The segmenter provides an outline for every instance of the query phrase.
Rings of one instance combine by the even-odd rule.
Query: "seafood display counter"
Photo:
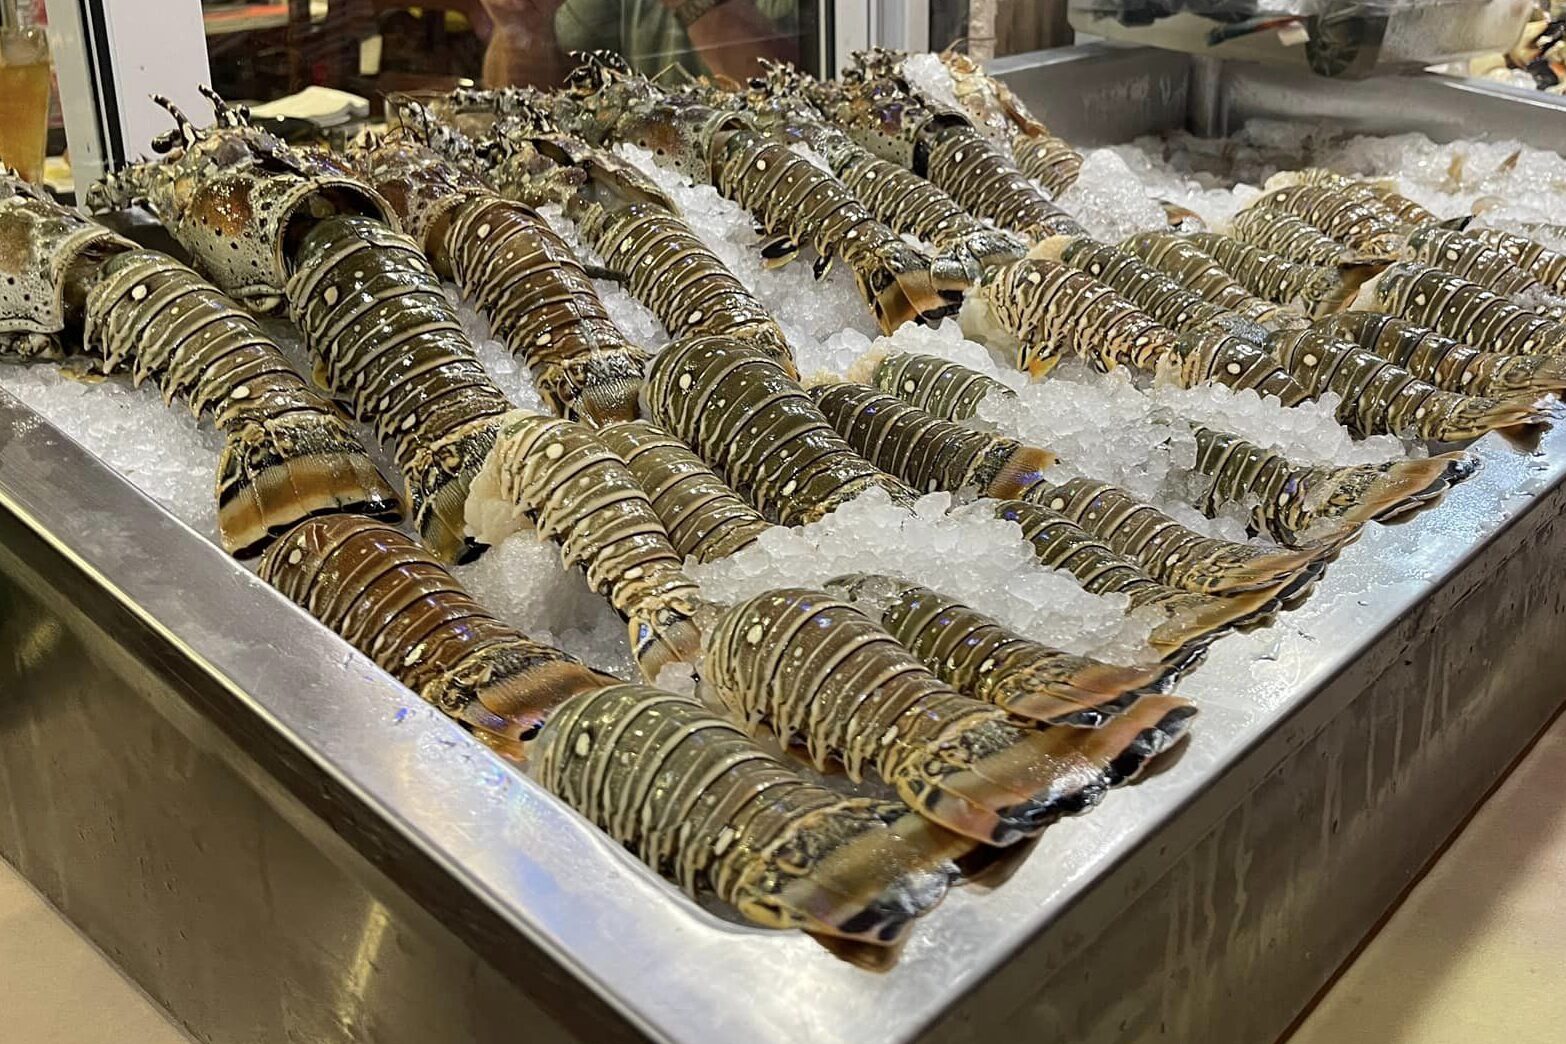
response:
[[[1561,703],[1566,574],[1566,431],[1557,425],[1529,450],[1488,434],[1470,447],[1483,466],[1433,510],[1391,527],[1372,526],[1331,565],[1313,597],[1263,630],[1224,638],[1179,688],[1202,708],[1192,739],[1135,786],[1114,791],[1093,814],[1052,824],[1026,852],[957,889],[881,967],[843,959],[804,934],[756,930],[697,906],[556,800],[21,403],[0,391],[0,647],[12,651],[0,664],[0,852],[199,1040],[645,1040],[848,1041],[977,1040],[1013,1028],[1073,1041],[1271,1040],[1287,1027]],[[1064,137],[1097,145],[1190,127],[1220,133],[1253,116],[1332,118],[1357,131],[1419,130],[1440,138],[1566,127],[1566,110],[1428,77],[1396,81],[1403,107],[1379,108],[1354,88],[1289,82],[1279,70],[1210,70],[1180,56],[1137,50],[1086,48],[1000,63],[1010,84]]]

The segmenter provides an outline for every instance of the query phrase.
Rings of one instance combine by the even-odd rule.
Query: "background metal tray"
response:
[[[749,930],[703,913],[526,779],[501,766],[447,721],[28,410],[0,393],[0,852],[199,1039],[228,1042],[655,1040],[759,1042],[977,1040],[1004,1026],[1063,1041],[1267,1041],[1284,1029],[1561,702],[1566,606],[1566,429],[1553,432],[1534,456],[1483,440],[1484,469],[1434,511],[1351,546],[1308,604],[1263,633],[1226,639],[1183,689],[1204,704],[1192,742],[1168,769],[1049,831],[1007,883],[962,889],[921,925],[895,968],[877,974],[838,961],[806,937]],[[1517,121],[1565,142],[1566,112],[1536,100],[1425,77],[1399,83],[1409,104],[1369,107],[1350,86],[1299,93],[1274,70],[1224,70],[1216,113],[1199,114],[1207,82],[1184,56],[1100,47],[1006,63],[1013,83],[1062,134],[1090,143],[1256,113],[1329,115],[1336,104],[1362,129],[1486,128],[1503,137]],[[1417,580],[1376,580],[1378,560]]]

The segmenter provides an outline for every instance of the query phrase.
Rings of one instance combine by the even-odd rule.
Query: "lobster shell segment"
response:
[[[754,923],[885,945],[900,942],[915,920],[940,902],[957,873],[953,861],[972,843],[921,821],[899,803],[844,796],[809,782],[756,744],[734,721],[714,714],[692,698],[638,685],[615,685],[578,698],[563,707],[545,727],[534,748],[534,772],[542,784],[694,897],[709,889]]]
[[[514,758],[521,757],[521,747],[557,709],[581,694],[617,683],[614,678],[585,666],[563,652],[533,640],[489,614],[428,551],[398,529],[359,516],[337,515],[308,520],[290,531],[261,557],[258,574],[430,703],[469,727],[485,743]]]
[[[86,295],[101,262],[114,254],[135,249],[134,244],[108,229],[83,218],[0,166],[0,357],[35,358],[60,358],[65,352],[62,335],[70,324],[81,322]]]

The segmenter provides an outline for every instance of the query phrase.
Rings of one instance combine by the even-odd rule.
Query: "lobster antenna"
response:
[[[248,110],[242,107],[231,106],[212,88],[208,85],[198,83],[197,87],[201,94],[212,104],[217,121],[220,125],[228,127],[242,127],[248,119]]]
[[[169,112],[176,122],[179,134],[187,145],[193,145],[199,140],[199,131],[185,114],[166,96],[156,93],[151,95],[152,101]]]

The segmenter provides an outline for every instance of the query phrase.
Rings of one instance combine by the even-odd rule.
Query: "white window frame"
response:
[[[832,62],[839,70],[853,52],[872,46],[880,46],[909,51],[927,50],[929,46],[930,0],[849,0],[835,3],[831,0],[823,0],[823,6],[832,8]]]
[[[154,93],[170,98],[199,124],[210,122],[212,110],[197,88],[211,81],[200,0],[46,0],[48,29],[78,200],[100,176],[150,152],[152,139],[175,125],[168,113],[150,99]]]

